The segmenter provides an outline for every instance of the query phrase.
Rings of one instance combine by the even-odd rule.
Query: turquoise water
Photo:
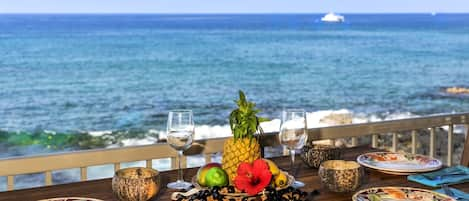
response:
[[[375,15],[346,14],[346,24],[325,24],[318,21],[322,15],[297,15],[0,15],[0,131],[2,156],[21,155],[42,152],[44,147],[55,151],[103,147],[118,143],[123,139],[148,136],[148,130],[164,130],[168,110],[178,108],[194,109],[197,125],[226,125],[229,112],[233,109],[238,89],[242,89],[262,109],[264,117],[277,118],[283,107],[300,107],[310,111],[347,109],[355,115],[384,117],[395,114],[407,114],[420,115],[449,112],[469,111],[469,97],[448,95],[441,92],[442,88],[452,86],[469,86],[469,14],[444,14],[433,16],[425,14]],[[86,133],[90,131],[114,131],[116,138],[111,141],[89,135],[79,138],[70,133]],[[45,130],[60,132],[66,134],[54,135]],[[79,140],[90,142],[84,147]]]

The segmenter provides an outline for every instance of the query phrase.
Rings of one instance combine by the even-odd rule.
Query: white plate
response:
[[[354,194],[352,198],[353,201],[370,201],[374,200],[399,201],[456,201],[456,200],[446,195],[442,194],[432,191],[423,189],[404,187],[377,187],[373,188],[370,188],[362,190]]]
[[[381,152],[375,152],[363,154],[357,157],[357,162],[362,165],[366,167],[378,170],[386,173],[404,175],[416,173],[427,172],[436,170],[442,168],[442,162],[437,159],[422,155],[405,153]]]

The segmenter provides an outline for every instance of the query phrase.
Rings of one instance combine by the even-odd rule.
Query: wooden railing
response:
[[[45,173],[45,185],[52,185],[52,171],[74,168],[80,168],[80,178],[82,181],[87,180],[87,170],[89,166],[109,164],[113,164],[115,170],[120,169],[121,163],[137,161],[146,161],[146,167],[152,167],[152,159],[171,158],[171,167],[175,169],[177,162],[176,158],[177,154],[168,144],[157,144],[151,145],[93,150],[34,156],[11,158],[0,160],[0,176],[7,176],[7,190],[14,190],[14,176],[18,175],[34,173]],[[453,156],[453,139],[454,125],[461,124],[468,126],[469,122],[469,113],[437,115],[423,117],[367,123],[336,126],[329,127],[308,129],[308,140],[315,140],[345,138],[352,137],[351,143],[357,146],[359,137],[372,136],[371,144],[374,148],[378,146],[378,135],[387,134],[392,134],[392,142],[391,151],[397,151],[398,145],[398,133],[410,133],[412,142],[411,145],[411,152],[416,154],[417,135],[417,131],[423,129],[430,129],[430,136],[429,156],[435,156],[435,139],[436,135],[435,128],[443,126],[448,126],[448,137],[447,164],[451,165]],[[186,151],[186,155],[204,154],[205,162],[210,162],[212,154],[223,151],[223,144],[226,138],[216,138],[196,141],[190,149]],[[261,137],[260,142],[263,147],[279,145],[279,141],[276,133],[268,133]],[[186,157],[183,157],[181,163],[186,166]]]

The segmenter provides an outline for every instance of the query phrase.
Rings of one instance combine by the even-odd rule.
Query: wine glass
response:
[[[300,149],[304,146],[307,140],[307,136],[306,129],[307,128],[306,121],[305,111],[302,109],[289,109],[282,112],[282,121],[279,135],[281,144],[283,144],[290,152],[291,159],[291,163],[290,170],[292,175],[294,175],[295,150]],[[302,182],[295,180],[292,186],[296,188],[304,187],[302,186],[306,185]]]
[[[192,145],[194,132],[194,127],[193,114],[191,110],[174,110],[169,112],[168,116],[167,129],[167,141],[169,145],[173,148],[178,151],[178,179],[176,182],[172,182],[167,185],[168,188],[173,189],[189,189],[192,184],[183,180],[183,172],[181,168],[181,159],[183,155],[183,151],[187,149]]]

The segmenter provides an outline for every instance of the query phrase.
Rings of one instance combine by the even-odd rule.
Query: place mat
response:
[[[458,201],[469,201],[469,194],[454,188],[449,188],[450,192],[451,190],[455,196],[452,198],[454,198]],[[438,189],[434,191],[440,193],[445,194],[447,195],[445,191],[442,189]]]
[[[433,172],[420,174],[410,175],[407,177],[409,181],[413,181],[419,183],[429,186],[436,187],[440,186],[443,184],[456,184],[460,183],[469,182],[469,168],[459,165]],[[451,174],[458,174],[460,173],[464,175],[448,175]]]

